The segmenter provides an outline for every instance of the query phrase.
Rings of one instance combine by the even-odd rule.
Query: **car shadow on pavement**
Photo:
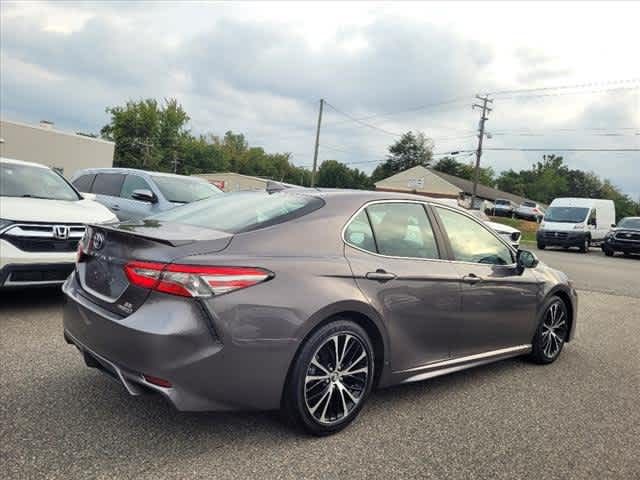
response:
[[[0,315],[6,310],[23,311],[32,311],[35,305],[42,308],[53,308],[61,306],[64,302],[64,296],[59,286],[55,287],[40,287],[25,289],[8,289],[0,290]]]

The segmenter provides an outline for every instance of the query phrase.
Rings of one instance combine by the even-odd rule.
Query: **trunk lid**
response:
[[[176,259],[191,255],[205,253],[213,253],[224,250],[229,244],[234,235],[224,232],[181,224],[163,222],[148,219],[144,220],[110,225],[89,225],[83,240],[84,248],[82,257],[76,266],[77,278],[82,288],[82,294],[105,309],[124,316],[131,314],[144,303],[152,290],[130,285],[124,270],[126,264],[134,260],[161,263],[171,263]]]

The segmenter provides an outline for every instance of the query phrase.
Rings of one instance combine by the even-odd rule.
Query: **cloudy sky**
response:
[[[487,129],[491,136],[484,144],[489,148],[590,148],[627,149],[640,148],[640,58],[638,54],[640,3],[551,2],[529,3],[330,3],[227,3],[9,2],[0,2],[0,114],[4,118],[34,123],[46,118],[65,130],[97,132],[106,123],[105,106],[123,104],[127,99],[177,97],[191,117],[190,128],[195,133],[244,132],[250,143],[272,151],[288,151],[297,165],[311,164],[319,98],[328,100],[321,138],[320,160],[334,158],[370,172],[400,132],[420,130],[434,139],[436,153],[475,149],[478,112],[471,109],[474,94],[561,86],[566,88],[518,93],[496,93]],[[640,152],[572,152],[563,154],[570,166],[593,171],[611,180],[636,199],[640,197]],[[482,163],[498,170],[527,168],[543,153],[486,150]],[[353,122],[334,109],[363,120],[367,125]]]

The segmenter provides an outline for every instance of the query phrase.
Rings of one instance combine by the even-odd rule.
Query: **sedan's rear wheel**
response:
[[[355,419],[363,405],[371,389],[374,372],[374,361],[373,348],[366,332],[358,325],[350,321],[341,320],[327,324],[312,334],[303,346],[292,369],[283,401],[284,413],[310,433],[317,435],[328,435],[344,428]]]
[[[535,362],[541,364],[546,364],[551,363],[556,360],[560,353],[567,338],[569,330],[569,315],[567,307],[564,301],[557,296],[553,296],[546,302],[544,307],[541,321],[533,339],[532,346],[531,359]]]

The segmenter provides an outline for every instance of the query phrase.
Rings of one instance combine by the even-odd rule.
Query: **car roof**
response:
[[[151,171],[139,169],[119,167],[105,167],[101,168],[90,168],[78,170],[73,177],[89,174],[108,173],[121,173],[123,174],[132,173],[148,177],[164,177],[187,178],[193,179],[199,181],[207,181],[197,177],[161,172]]]
[[[30,162],[4,157],[0,157],[0,162],[3,163],[22,165],[40,168],[46,169],[50,169],[50,167],[38,163]]]

